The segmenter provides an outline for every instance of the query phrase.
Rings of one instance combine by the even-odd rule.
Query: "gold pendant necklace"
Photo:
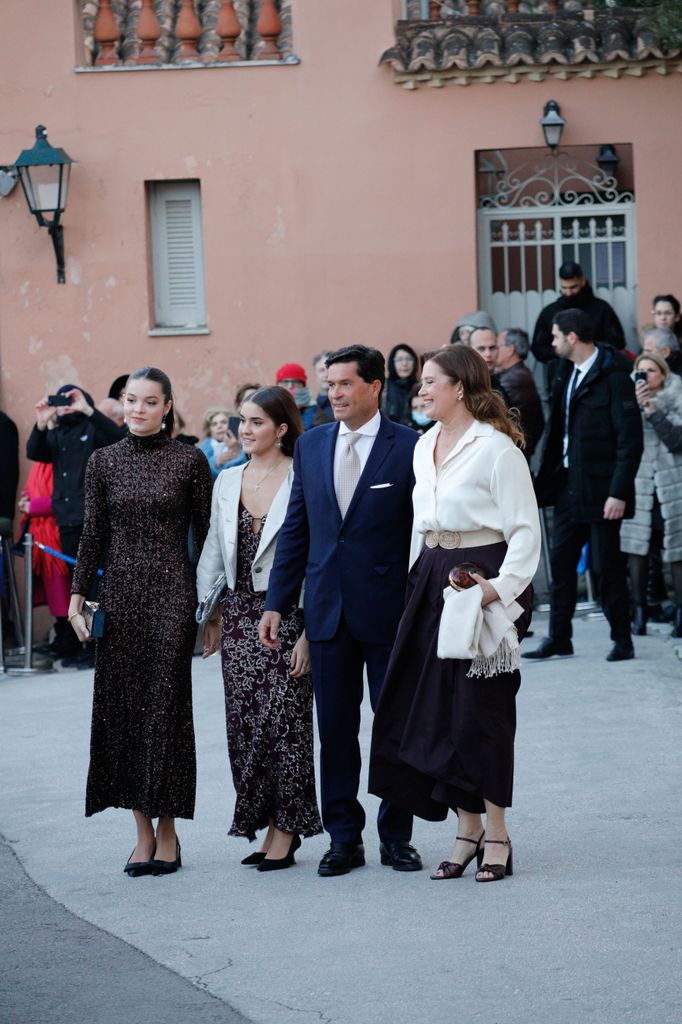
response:
[[[253,483],[255,491],[258,491],[263,483],[274,471],[279,466],[281,466],[282,462],[279,462],[269,469],[265,474],[258,482],[254,481]],[[248,469],[252,469],[252,463],[249,463]]]

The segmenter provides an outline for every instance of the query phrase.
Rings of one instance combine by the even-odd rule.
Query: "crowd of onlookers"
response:
[[[459,319],[448,344],[465,344],[478,351],[489,369],[494,386],[509,407],[516,410],[526,441],[525,453],[530,463],[544,433],[546,408],[552,409],[552,389],[559,379],[554,319],[563,312],[582,311],[593,336],[586,340],[613,351],[617,365],[634,379],[632,393],[641,413],[644,443],[636,478],[634,515],[623,522],[620,544],[629,561],[634,634],[645,634],[647,618],[674,619],[674,635],[682,636],[682,322],[679,300],[669,294],[654,297],[651,323],[642,330],[640,355],[627,351],[621,322],[609,304],[595,295],[577,263],[565,263],[559,271],[560,297],[541,311],[531,339],[525,330],[512,326],[500,331],[487,311],[477,310]],[[126,433],[123,404],[127,374],[113,381],[107,397],[97,405],[89,393],[68,383],[36,405],[36,423],[26,443],[26,456],[34,463],[18,503],[20,533],[29,527],[38,542],[75,559],[84,518],[84,476],[89,455],[96,449],[120,440]],[[239,411],[244,401],[267,381],[243,383],[232,400],[210,406],[204,413],[201,438],[185,433],[185,421],[175,408],[175,438],[201,448],[215,478],[224,470],[247,460],[239,441]],[[69,567],[37,546],[34,555],[37,601],[47,603],[55,620],[54,637],[46,651],[70,664],[90,666],[93,654],[82,650],[68,624]],[[384,415],[423,434],[432,426],[420,396],[421,355],[409,344],[399,343],[388,352],[386,381],[381,400]],[[293,361],[278,367],[274,382],[292,393],[306,431],[335,419],[328,398],[326,359],[329,353],[322,351],[313,359],[311,382],[304,366]],[[4,537],[12,533],[15,518],[19,469],[17,427],[0,412],[0,528]],[[662,559],[670,564],[674,596],[674,608],[667,607]],[[541,365],[534,375],[526,364],[530,352]]]

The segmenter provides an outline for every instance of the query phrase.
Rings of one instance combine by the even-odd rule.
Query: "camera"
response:
[[[647,373],[643,371],[637,371],[634,376],[635,383],[643,382],[647,383]]]
[[[64,394],[54,394],[47,397],[48,406],[53,407],[59,407],[72,406],[73,398]]]

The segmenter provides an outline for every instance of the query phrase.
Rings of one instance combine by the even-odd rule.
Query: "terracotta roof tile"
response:
[[[559,74],[563,77],[600,73],[616,76],[622,73],[639,75],[653,69],[665,74],[676,66],[682,70],[681,49],[666,50],[652,29],[631,9],[613,8],[604,12],[584,11],[582,0],[568,0],[552,6],[557,13],[548,13],[548,3],[519,2],[518,13],[510,14],[504,0],[480,0],[480,16],[468,16],[465,0],[448,0],[440,7],[443,14],[440,20],[426,21],[414,18],[397,22],[395,43],[382,55],[380,63],[393,67],[398,80],[406,84],[411,75],[417,81],[426,78],[459,78],[464,82],[485,76],[486,82],[502,76],[512,82],[527,75],[540,80],[548,75]],[[408,5],[408,12],[420,12],[421,3]]]

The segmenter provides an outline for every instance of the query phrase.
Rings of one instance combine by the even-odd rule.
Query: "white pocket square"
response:
[[[392,483],[382,483],[380,484],[371,485],[369,489],[382,489],[390,487],[394,486],[393,485]]]

